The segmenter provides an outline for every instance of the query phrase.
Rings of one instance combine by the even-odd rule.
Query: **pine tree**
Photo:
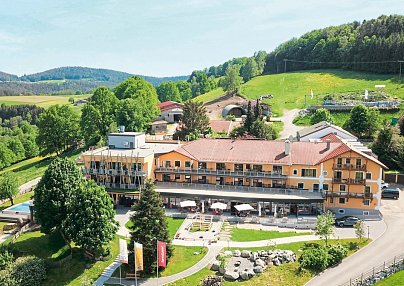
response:
[[[133,248],[133,243],[135,242],[143,244],[144,273],[149,274],[156,272],[157,252],[157,240],[162,241],[167,243],[167,261],[172,253],[171,243],[168,232],[168,227],[160,195],[154,190],[154,185],[151,181],[147,181],[145,187],[142,191],[139,203],[133,206],[134,213],[130,219],[133,224],[131,235],[131,248]]]
[[[259,99],[256,100],[256,105],[254,111],[255,120],[263,118],[262,117],[262,107],[261,107]]]
[[[244,129],[249,132],[254,121],[255,121],[253,112],[252,111],[251,101],[248,102],[246,118],[244,124]]]

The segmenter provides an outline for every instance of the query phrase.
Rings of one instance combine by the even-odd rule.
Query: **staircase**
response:
[[[228,221],[224,221],[223,224],[222,229],[220,233],[220,240],[224,240],[224,241],[232,239],[231,238],[231,233],[234,226],[230,225]]]
[[[109,279],[117,268],[120,267],[121,263],[119,262],[118,261],[118,257],[117,257],[112,264],[111,264],[106,268],[104,270],[98,279],[96,280],[95,285],[98,286],[103,286],[105,282]]]

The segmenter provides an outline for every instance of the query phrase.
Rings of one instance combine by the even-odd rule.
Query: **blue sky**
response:
[[[382,14],[404,14],[404,4],[403,0],[228,0],[86,0],[0,0],[0,71],[21,75],[61,66],[84,66],[114,69],[143,75],[164,76],[190,74],[193,70],[220,64],[231,58],[241,56],[249,56],[258,50],[270,51],[284,41],[314,29],[353,21],[374,18]]]

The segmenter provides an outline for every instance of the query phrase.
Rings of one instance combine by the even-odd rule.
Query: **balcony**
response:
[[[117,175],[128,176],[146,176],[146,173],[143,171],[133,171],[123,170],[109,169],[99,168],[101,169],[91,168],[82,168],[82,173],[86,175],[91,175],[89,174],[98,175],[108,175],[113,176]]]
[[[324,197],[322,192],[317,192],[305,189],[299,189],[289,186],[289,188],[275,188],[265,185],[262,187],[240,186],[230,185],[201,184],[196,182],[185,183],[179,182],[159,182],[155,181],[155,185],[158,187],[171,188],[175,189],[178,188],[192,189],[199,190],[203,191],[216,190],[227,192],[239,192],[248,195],[248,193],[262,193],[274,195],[299,195],[307,197],[320,198]]]
[[[367,171],[365,163],[364,165],[342,164],[334,164],[333,167],[334,170],[346,170],[363,171]]]
[[[333,183],[341,184],[354,185],[366,185],[366,180],[364,179],[345,178],[333,178]]]
[[[373,193],[366,193],[348,192],[339,192],[325,191],[324,193],[325,197],[337,197],[354,198],[369,199],[373,199]]]
[[[282,180],[286,180],[288,176],[278,173],[270,172],[248,171],[238,171],[224,170],[202,169],[195,169],[187,168],[189,169],[170,168],[160,167],[155,169],[155,172],[160,173],[182,174],[189,175],[201,175],[224,176],[240,177],[257,178],[264,178]]]

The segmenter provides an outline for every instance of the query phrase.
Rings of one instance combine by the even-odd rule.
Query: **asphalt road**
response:
[[[386,260],[394,258],[394,256],[404,253],[404,195],[403,186],[401,186],[400,199],[398,200],[382,200],[382,211],[387,228],[383,235],[370,244],[353,255],[344,260],[338,267],[332,268],[327,270],[307,283],[308,286],[324,286],[341,285],[347,282],[350,278],[354,278],[371,269],[382,264]]]

